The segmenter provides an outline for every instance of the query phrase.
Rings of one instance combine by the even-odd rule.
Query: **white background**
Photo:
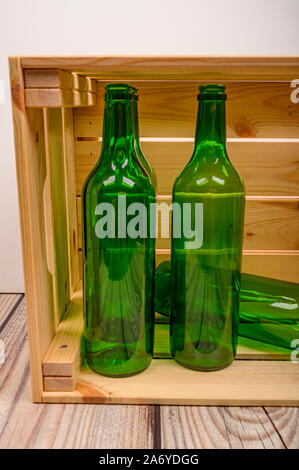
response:
[[[14,154],[7,57],[11,55],[62,55],[99,54],[97,55],[155,54],[248,55],[299,55],[299,0],[127,0],[46,0],[0,0],[0,78],[4,83],[5,102],[0,105],[0,292],[23,292],[22,267]],[[0,102],[3,95],[0,81]]]

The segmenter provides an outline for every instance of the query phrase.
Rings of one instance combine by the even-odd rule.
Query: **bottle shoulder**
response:
[[[138,166],[137,162],[133,164],[131,160],[124,158],[122,164],[111,160],[105,163],[102,155],[97,164],[87,177],[83,185],[82,192],[82,197],[84,198],[88,195],[95,194],[99,195],[102,194],[104,195],[121,193],[124,194],[141,194],[155,197],[155,192],[149,179]]]
[[[238,172],[229,159],[225,148],[224,147],[218,151],[214,151],[210,152],[205,149],[200,149],[192,155],[191,159],[183,169],[176,179],[173,188],[173,192],[202,193],[245,193],[244,183]]]

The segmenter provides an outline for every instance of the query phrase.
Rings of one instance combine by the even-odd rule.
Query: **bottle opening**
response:
[[[112,84],[107,84],[105,87],[106,92],[105,95],[105,99],[106,101],[111,100],[130,100],[131,98],[131,94],[130,90],[131,88],[129,84],[122,84],[114,83]]]
[[[225,92],[226,88],[224,85],[216,84],[206,84],[208,85],[203,85],[199,86],[199,89],[198,100],[226,100],[226,94]]]

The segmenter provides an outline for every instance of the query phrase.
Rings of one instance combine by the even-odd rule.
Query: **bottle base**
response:
[[[191,365],[183,362],[175,358],[174,357],[175,362],[184,367],[189,369],[204,372],[210,372],[219,370],[224,369],[230,366],[234,361],[234,359],[229,362],[225,364],[218,365],[213,367],[207,367]]]
[[[120,378],[128,377],[136,375],[148,368],[151,362],[151,357],[146,362],[144,355],[131,354],[128,358],[128,352],[127,348],[125,351],[121,348],[113,348],[111,349],[106,349],[98,353],[86,354],[86,362],[90,369],[98,374],[109,377]]]

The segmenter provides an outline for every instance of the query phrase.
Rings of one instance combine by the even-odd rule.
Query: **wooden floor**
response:
[[[0,365],[0,448],[150,448],[197,448],[299,448],[299,408],[224,407],[152,406],[84,405],[40,405],[31,403],[25,297],[18,294],[0,294],[0,338],[5,344],[5,362]]]

